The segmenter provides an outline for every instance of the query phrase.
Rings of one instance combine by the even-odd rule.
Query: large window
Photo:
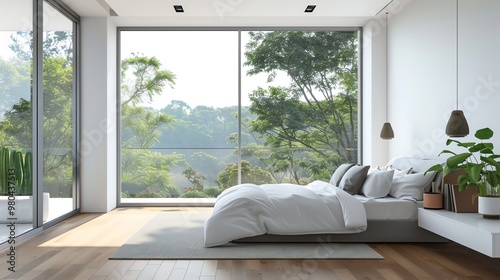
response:
[[[76,187],[76,129],[76,87],[75,46],[78,17],[64,9],[63,5],[56,1],[26,0],[0,0],[0,80],[0,226],[0,243],[46,225],[52,224],[65,217],[77,212]]]
[[[11,230],[7,226],[11,221],[17,224],[14,228],[17,235],[21,234],[33,228],[34,219],[33,214],[34,201],[33,196],[34,191],[32,166],[34,153],[32,128],[35,111],[32,106],[34,98],[31,78],[33,74],[32,70],[33,58],[31,54],[33,34],[31,25],[23,23],[21,19],[29,19],[32,14],[33,5],[31,0],[18,1],[0,1],[1,8],[0,13],[0,242],[6,241],[11,235]],[[13,206],[13,211],[9,211],[9,206]],[[15,186],[12,190],[11,186]]]
[[[339,31],[333,30],[205,31],[158,30],[150,31],[122,28],[120,32],[121,106],[121,138],[120,142],[121,180],[121,204],[156,202],[200,202],[215,198],[222,190],[239,183],[278,183],[287,182],[302,184],[318,179],[328,181],[334,169],[343,162],[358,162],[358,77],[359,53],[358,30]]]
[[[50,221],[77,209],[76,199],[75,168],[75,144],[76,126],[75,102],[76,96],[74,57],[75,39],[74,32],[76,23],[50,5],[45,2],[43,6],[44,11],[43,46],[43,63],[42,67],[43,91],[43,180],[44,198],[48,205],[46,222]]]

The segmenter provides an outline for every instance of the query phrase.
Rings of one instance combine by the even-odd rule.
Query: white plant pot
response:
[[[496,219],[500,219],[500,195],[499,197],[491,196],[479,196],[478,199],[478,213],[483,215],[484,218]]]

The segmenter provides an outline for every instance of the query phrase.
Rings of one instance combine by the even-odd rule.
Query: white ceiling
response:
[[[283,26],[362,26],[390,3],[394,1],[399,3],[404,0],[319,0],[312,1],[298,0],[63,0],[66,4],[82,17],[103,16],[109,16],[113,22],[119,26]],[[317,5],[313,13],[303,13],[308,4]],[[173,5],[182,5],[185,13],[178,13],[174,11]]]

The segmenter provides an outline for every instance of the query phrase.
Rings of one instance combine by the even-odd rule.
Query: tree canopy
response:
[[[268,160],[272,169],[276,171],[288,169],[294,181],[298,183],[297,167],[305,168],[314,175],[321,177],[326,176],[325,166],[337,166],[342,162],[357,162],[357,131],[358,73],[357,32],[321,31],[317,32],[301,31],[275,31],[271,32],[250,32],[250,41],[246,46],[245,55],[247,59],[245,65],[251,67],[247,74],[268,73],[268,81],[272,81],[278,73],[284,72],[292,81],[289,87],[260,87],[250,94],[251,103],[250,112],[258,117],[248,123],[250,131],[257,132],[265,139],[265,145],[273,148]],[[296,151],[309,154],[306,161],[296,157]],[[289,150],[287,155],[281,153],[283,147]],[[283,160],[276,161],[277,157]]]

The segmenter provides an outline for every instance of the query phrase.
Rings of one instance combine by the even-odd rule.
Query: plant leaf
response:
[[[456,167],[463,163],[471,156],[472,156],[472,153],[462,153],[453,156],[447,159],[447,161],[446,165],[453,168],[454,167]]]
[[[489,128],[482,128],[484,129],[480,129],[475,133],[475,137],[481,140],[485,140],[490,139],[493,135],[494,134],[492,130]]]
[[[426,172],[425,170],[424,177],[428,172],[437,171],[443,171],[443,166],[441,164],[437,164],[433,166],[432,166],[428,169],[427,170]]]
[[[452,151],[448,150],[445,150],[441,151],[441,153],[437,156],[440,156],[442,154],[451,154],[456,155],[456,153]]]
[[[469,169],[468,167],[467,173],[471,179],[472,182],[477,182],[481,180],[481,173],[483,169],[483,164],[469,164]]]
[[[483,153],[482,151],[484,150],[488,150],[488,149],[492,150],[493,148],[493,144],[489,143],[479,143],[469,148],[469,152],[471,152],[472,153],[481,151]]]
[[[480,159],[484,162],[490,165],[496,167],[494,168],[499,169],[499,163],[492,158],[488,157],[481,156]]]

